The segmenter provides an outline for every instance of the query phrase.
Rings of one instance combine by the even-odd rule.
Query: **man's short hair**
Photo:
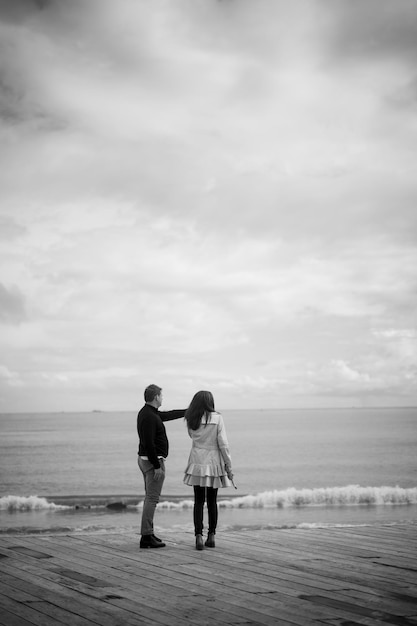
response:
[[[162,389],[158,386],[154,384],[152,384],[145,388],[144,395],[145,402],[152,402],[155,398],[157,396],[161,393]]]

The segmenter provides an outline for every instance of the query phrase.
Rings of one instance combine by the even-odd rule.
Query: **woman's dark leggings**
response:
[[[203,511],[205,502],[207,498],[208,520],[208,532],[214,534],[216,530],[218,517],[217,496],[218,489],[216,488],[194,486],[194,519],[195,535],[199,534],[203,534]]]

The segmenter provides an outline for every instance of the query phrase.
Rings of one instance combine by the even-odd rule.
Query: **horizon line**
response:
[[[382,405],[358,406],[353,405],[351,406],[331,406],[311,407],[307,406],[295,407],[267,407],[245,408],[225,408],[221,411],[292,411],[303,410],[307,411],[326,410],[358,410],[381,409],[385,410],[394,409],[417,409],[417,405],[391,405],[387,406]],[[31,414],[35,415],[44,414],[69,414],[92,413],[125,413],[136,412],[140,409],[88,409],[80,410],[48,410],[26,411],[22,410],[16,411],[0,411],[0,415],[12,415]],[[166,409],[168,411],[173,409]]]

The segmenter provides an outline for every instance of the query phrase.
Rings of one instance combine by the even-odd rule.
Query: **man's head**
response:
[[[162,405],[162,388],[156,385],[152,384],[145,388],[144,394],[144,398],[146,403],[158,408]]]

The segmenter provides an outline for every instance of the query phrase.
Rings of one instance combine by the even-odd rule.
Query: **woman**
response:
[[[197,550],[203,550],[205,546],[211,548],[215,547],[215,535],[218,517],[217,498],[218,488],[231,486],[233,478],[231,459],[225,428],[222,415],[215,411],[213,395],[208,391],[199,391],[194,396],[185,414],[189,434],[192,439],[192,446],[183,482],[194,488],[194,524]],[[208,537],[203,545],[203,510],[206,499],[208,511]]]

